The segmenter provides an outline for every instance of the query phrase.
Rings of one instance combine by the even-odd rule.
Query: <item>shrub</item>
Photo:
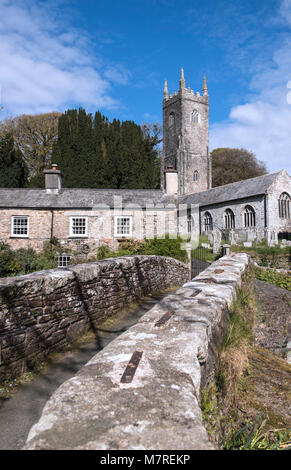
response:
[[[111,251],[109,247],[107,245],[103,245],[98,248],[96,258],[99,260],[107,258],[109,258],[115,255],[116,257],[116,252]]]
[[[188,257],[186,251],[181,249],[181,245],[184,241],[180,236],[172,240],[167,234],[164,239],[156,237],[152,239],[138,240],[126,240],[121,243],[118,251],[116,252],[112,251],[105,245],[98,248],[97,253],[97,259],[102,259],[112,257],[134,255],[154,255],[170,257],[177,259],[183,262],[188,262]]]
[[[287,273],[282,273],[269,269],[265,269],[255,268],[255,277],[258,279],[288,290],[291,291],[291,276]]]
[[[163,238],[158,238],[156,237],[152,239],[146,239],[144,244],[140,246],[139,251],[142,254],[152,255],[156,255],[170,257],[177,259],[183,262],[188,262],[188,258],[186,250],[181,249],[181,245],[185,241],[180,237],[178,237],[171,239],[168,234]]]
[[[57,267],[57,254],[59,250],[59,243],[45,243],[42,252],[37,253],[31,248],[26,249],[22,248],[16,250],[12,250],[9,245],[1,242],[0,245],[0,277],[22,275],[34,271],[50,269]]]
[[[35,256],[31,263],[30,271],[36,271],[43,270],[52,269],[57,267],[57,256],[58,248],[59,248],[57,244],[52,244],[48,242],[46,242],[42,251],[35,255]]]
[[[14,273],[12,265],[13,257],[13,252],[9,246],[9,245],[6,244],[2,242],[0,244],[0,276],[3,277],[11,275]]]

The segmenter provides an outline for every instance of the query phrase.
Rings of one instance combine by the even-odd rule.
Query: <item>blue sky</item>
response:
[[[164,80],[167,79],[170,93],[177,90],[181,66],[184,66],[186,85],[201,93],[203,74],[206,73],[210,98],[210,149],[220,146],[241,147],[254,151],[258,158],[266,162],[269,171],[277,171],[284,167],[291,173],[291,0],[198,1],[179,0],[50,0],[44,1],[28,0],[0,0],[0,82],[4,107],[0,118],[26,113],[38,113],[56,110],[63,111],[71,107],[82,107],[91,112],[98,110],[110,118],[129,119],[138,123],[162,121],[162,97]]]

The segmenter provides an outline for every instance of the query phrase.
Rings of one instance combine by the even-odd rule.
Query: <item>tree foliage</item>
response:
[[[223,185],[262,175],[267,173],[267,169],[265,163],[257,159],[254,153],[253,153],[241,148],[219,148],[211,151],[212,163],[212,186],[214,187]]]
[[[94,117],[83,109],[73,109],[66,112],[59,117],[58,137],[53,146],[53,159],[58,165],[63,174],[63,187],[135,189],[159,188],[159,155],[156,147],[158,143],[157,128],[150,128],[146,131],[140,126],[131,121],[120,122],[117,118],[111,122],[99,112],[95,113]]]
[[[24,161],[22,152],[18,149],[15,146],[14,140],[11,134],[6,134],[1,138],[0,136],[0,187],[17,187],[21,188],[25,186],[27,182],[28,173],[28,169]]]
[[[0,138],[9,133],[13,136],[15,144],[22,153],[26,164],[29,170],[29,186],[38,186],[43,187],[44,179],[43,170],[51,165],[51,159],[53,143],[57,137],[58,123],[58,119],[61,113],[55,112],[33,115],[22,115],[12,118],[8,118],[4,121],[0,121]]]

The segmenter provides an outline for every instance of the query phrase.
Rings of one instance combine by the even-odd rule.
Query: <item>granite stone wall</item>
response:
[[[127,306],[141,296],[173,286],[179,286],[189,279],[189,271],[188,266],[174,259],[156,256],[129,256],[104,260],[73,266],[69,268],[43,271],[23,276],[0,279],[0,377],[16,377],[42,360],[50,353],[61,350],[73,342],[82,334],[90,329],[94,331],[95,327]]]
[[[39,420],[30,431],[24,449],[29,450],[110,450],[210,450],[214,448],[204,427],[200,405],[200,387],[207,384],[213,375],[213,365],[218,353],[219,347],[229,321],[229,309],[248,264],[248,256],[244,253],[233,254],[221,258],[174,293],[167,296],[150,310],[133,326],[110,343],[79,370],[76,375],[61,385],[46,404]]]

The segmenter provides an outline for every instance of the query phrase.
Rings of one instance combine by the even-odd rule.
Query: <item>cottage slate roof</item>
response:
[[[149,205],[169,205],[174,203],[173,197],[167,196],[160,190],[152,190],[102,189],[89,189],[77,188],[63,189],[57,194],[47,193],[45,189],[36,189],[0,188],[0,208],[19,208],[60,209],[86,209],[114,207],[114,197],[121,197],[123,207],[137,205],[144,208],[149,207]]]
[[[272,183],[273,183],[280,172],[275,172],[277,173],[268,174],[217,187],[204,191],[198,193],[194,193],[179,197],[179,204],[198,204],[201,206],[205,206],[255,196],[265,194]]]
[[[123,207],[137,206],[144,208],[149,207],[150,205],[158,207],[169,206],[174,206],[174,196],[167,196],[162,190],[126,189],[110,189],[62,188],[59,194],[47,193],[45,189],[36,189],[0,188],[0,208],[74,209],[114,208],[114,197],[121,197]],[[208,190],[181,196],[177,199],[179,204],[197,204],[204,206],[265,194],[280,172],[277,172],[213,188]]]

